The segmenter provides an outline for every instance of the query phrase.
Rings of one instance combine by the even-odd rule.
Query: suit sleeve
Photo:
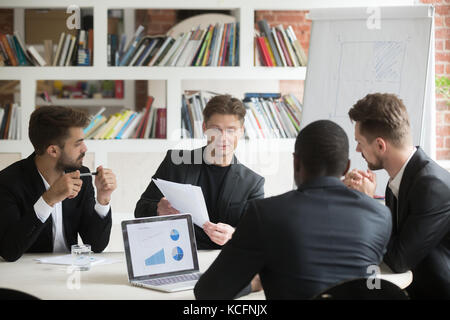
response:
[[[137,202],[134,214],[136,218],[153,216],[157,216],[157,205],[163,196],[163,195],[153,181],[150,181],[150,183],[145,191],[141,196],[138,202]],[[152,177],[152,179],[160,178],[163,179],[168,179],[168,173],[170,169],[171,158],[171,154],[170,149],[166,155],[156,172]]]
[[[194,288],[194,292],[196,299],[233,299],[245,289],[256,274],[260,271],[263,266],[264,260],[263,241],[261,233],[261,222],[252,202],[249,206],[249,210],[241,219],[232,238],[223,248],[217,258],[209,268],[201,277]]]
[[[81,200],[83,209],[79,233],[84,243],[90,244],[93,252],[97,253],[101,252],[105,249],[109,242],[112,224],[112,213],[110,208],[106,216],[102,216],[96,212],[95,207],[96,203],[92,179],[85,179],[88,181],[83,181],[86,186],[86,188]]]
[[[0,216],[0,256],[7,261],[13,262],[17,260],[30,248],[46,225],[40,221],[35,213],[32,204],[26,210],[32,211],[22,215],[17,200],[5,186],[0,185],[0,200],[2,208]]]
[[[404,272],[412,269],[426,257],[442,240],[449,231],[450,219],[450,187],[440,180],[433,176],[421,177],[419,182],[409,192],[408,215],[397,235],[391,238],[384,260],[394,272]]]

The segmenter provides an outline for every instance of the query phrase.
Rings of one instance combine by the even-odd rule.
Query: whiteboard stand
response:
[[[305,86],[302,128],[314,121],[321,119],[329,119],[339,124],[346,132],[349,137],[351,168],[366,169],[367,163],[356,150],[356,143],[354,139],[354,125],[348,117],[348,110],[360,99],[370,93],[380,92],[385,93],[394,93],[402,99],[408,111],[414,144],[422,147],[427,154],[435,159],[436,153],[435,138],[434,57],[434,9],[432,5],[417,5],[413,6],[391,7],[314,9],[310,11],[308,18],[312,20],[312,26]],[[377,170],[377,195],[384,195],[389,176],[385,170]]]

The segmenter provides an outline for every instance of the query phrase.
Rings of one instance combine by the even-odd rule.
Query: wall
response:
[[[450,77],[450,0],[421,0],[422,3],[427,3],[435,5],[435,71],[436,77],[447,76],[445,77]],[[449,101],[441,95],[436,95],[436,131],[437,141],[436,139],[437,157],[438,160],[450,160],[450,101]]]

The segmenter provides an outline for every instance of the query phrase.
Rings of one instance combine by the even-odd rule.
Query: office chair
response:
[[[27,293],[12,289],[2,288],[0,288],[0,300],[39,300],[38,298],[34,296]]]
[[[317,300],[409,300],[407,293],[399,287],[391,282],[383,279],[379,279],[380,283],[379,289],[369,289],[367,285],[367,279],[365,278],[352,279],[354,280],[345,281],[329,288],[312,299]]]

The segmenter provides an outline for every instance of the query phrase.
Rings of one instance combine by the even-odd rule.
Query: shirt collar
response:
[[[47,191],[50,187],[50,186],[43,176],[38,169],[38,172],[42,179],[44,183],[45,188]]]
[[[409,157],[400,170],[394,178],[389,179],[389,187],[396,198],[398,198],[399,191],[401,182],[402,180],[403,174],[407,165],[417,150],[417,147],[415,147]]]

